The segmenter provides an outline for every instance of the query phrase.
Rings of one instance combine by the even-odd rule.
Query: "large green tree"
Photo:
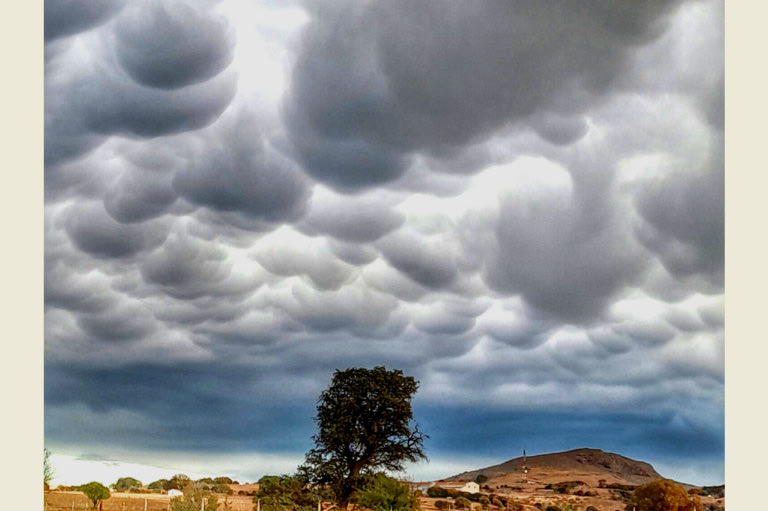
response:
[[[413,462],[426,457],[423,448],[424,435],[413,422],[411,400],[418,388],[418,383],[413,377],[405,376],[401,370],[388,370],[384,367],[354,368],[335,372],[331,384],[319,397],[315,421],[319,431],[313,437],[315,447],[308,452],[299,472],[309,483],[327,486],[332,492],[340,510],[344,511],[357,490],[364,486],[366,478],[378,470],[401,471],[407,461]]]

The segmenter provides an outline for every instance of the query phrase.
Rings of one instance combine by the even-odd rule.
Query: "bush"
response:
[[[137,489],[142,487],[141,481],[131,477],[124,477],[119,479],[112,485],[116,491],[128,491],[132,490],[136,488]]]
[[[695,496],[691,496],[678,484],[670,480],[661,479],[647,484],[636,489],[634,493],[627,505],[626,509],[632,511],[634,507],[638,511],[692,511],[694,507],[700,509]]]
[[[214,484],[214,485],[210,487],[210,490],[215,493],[219,493],[228,495],[232,495],[233,491],[228,484]]]
[[[599,511],[593,506],[588,506],[585,511]]]
[[[166,479],[162,479],[149,483],[148,488],[155,491],[161,492],[168,489],[168,486],[170,482]]]
[[[449,503],[446,501],[441,500],[437,500],[434,504],[437,509],[442,511],[443,510],[447,510],[449,507]]]
[[[724,485],[717,486],[705,486],[701,488],[700,495],[705,496],[716,498],[724,498]]]
[[[169,507],[170,511],[200,511],[202,507],[204,511],[216,511],[217,507],[217,497],[193,484],[189,484],[185,487],[183,496],[178,498],[171,499]]]
[[[483,474],[479,474],[475,479],[475,483],[476,482],[480,485],[481,485],[489,480],[487,476]]]
[[[469,500],[463,497],[460,497],[455,500],[455,507],[458,509],[470,509],[471,505]]]
[[[285,475],[281,476],[264,476],[259,480],[260,488],[254,501],[260,500],[262,511],[284,511],[288,509],[295,511],[313,511],[317,508],[317,504],[321,499],[321,495],[311,490],[302,479],[292,476]]]
[[[558,506],[550,505],[548,505],[545,511],[562,511]]]
[[[446,498],[450,496],[449,491],[444,488],[435,485],[428,488],[427,493],[428,497],[433,498]]]
[[[92,502],[95,508],[98,502],[110,498],[110,492],[108,488],[100,483],[94,481],[78,487],[78,490],[84,493]]]
[[[411,494],[407,485],[401,483],[394,479],[382,474],[377,474],[369,479],[358,493],[355,500],[357,505],[376,511],[415,511],[418,507],[418,498]]]
[[[569,494],[575,487],[585,485],[585,483],[581,481],[567,481],[563,482],[547,484],[544,489],[551,489],[560,494]]]

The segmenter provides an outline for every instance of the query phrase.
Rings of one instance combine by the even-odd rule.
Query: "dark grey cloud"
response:
[[[304,213],[309,195],[309,186],[295,163],[270,143],[260,132],[257,119],[244,114],[233,125],[223,128],[219,134],[213,136],[215,142],[176,174],[173,181],[173,187],[179,194],[194,203],[225,212],[236,212],[263,222],[278,222],[295,220]]]
[[[444,288],[454,282],[458,274],[455,261],[450,252],[443,249],[439,239],[423,239],[408,233],[398,233],[382,240],[379,244],[382,254],[389,264],[417,283],[430,288]]]
[[[546,138],[560,144],[578,139],[584,129],[578,114],[609,90],[613,81],[624,68],[629,51],[658,37],[677,2],[656,2],[640,6],[631,2],[601,2],[588,8],[570,3],[517,1],[454,5],[449,8],[428,3],[415,6],[401,2],[334,3],[311,8],[313,20],[303,35],[303,48],[295,69],[286,113],[294,142],[309,173],[339,189],[359,188],[389,181],[401,175],[409,154],[416,150],[438,151],[446,147],[463,145],[486,135],[492,130],[537,114],[533,123]]]
[[[311,235],[318,233],[327,234],[341,241],[356,243],[374,241],[402,225],[405,220],[404,216],[388,207],[385,203],[379,203],[369,198],[320,198],[315,196],[312,203],[312,207],[304,222],[297,227]]]
[[[87,0],[45,0],[44,5],[44,31],[46,42],[87,30],[107,21],[124,7],[125,0],[109,0],[94,2]]]
[[[159,246],[165,239],[168,232],[166,227],[159,222],[152,225],[121,224],[110,217],[101,204],[94,203],[86,204],[70,207],[65,214],[64,227],[71,240],[77,248],[94,257],[107,258],[125,258]]]
[[[116,50],[118,61],[131,78],[143,85],[165,89],[173,89],[204,81],[217,75],[232,62],[234,39],[226,18],[198,9],[193,5],[173,2],[153,2],[149,4],[138,4],[122,13],[115,26]]]
[[[521,292],[530,304],[544,311],[572,321],[590,319],[600,312],[611,297],[635,278],[641,260],[628,235],[613,228],[611,218],[597,219],[592,211],[586,213],[569,195],[557,193],[534,197],[507,196],[502,200],[500,214],[495,229],[498,245],[490,254],[485,281],[493,288],[509,292]]]
[[[178,198],[171,188],[171,174],[164,175],[138,168],[135,168],[125,172],[109,190],[104,194],[104,205],[109,214],[118,221],[124,223],[141,222],[163,215]]]
[[[667,176],[644,189],[638,199],[638,209],[648,222],[639,237],[646,246],[658,254],[667,269],[675,275],[685,277],[694,274],[702,274],[718,285],[723,285],[725,240],[724,219],[724,162],[722,150],[722,140],[718,137],[715,143],[714,155],[700,168],[685,169]]]
[[[62,445],[123,444],[143,449],[302,454],[310,442],[314,401],[335,369],[386,364],[419,378],[417,417],[432,438],[428,447],[434,459],[494,454],[480,440],[498,431],[516,432],[503,448],[552,450],[588,446],[654,459],[721,466],[724,359],[723,262],[722,4],[718,0],[572,3],[553,0],[440,5],[396,2],[331,2],[307,5],[165,0],[139,4],[59,2],[46,7],[45,104],[45,229],[46,437]]]
[[[149,336],[158,329],[158,325],[142,306],[125,306],[105,312],[99,312],[92,314],[79,316],[78,325],[84,333],[101,342],[118,342],[137,341]]]

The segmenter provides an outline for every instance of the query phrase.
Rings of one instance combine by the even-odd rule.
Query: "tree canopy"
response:
[[[418,507],[418,499],[410,493],[408,486],[384,474],[380,473],[373,476],[371,476],[362,489],[358,490],[356,502],[359,506],[376,511],[415,511]]]
[[[78,490],[85,494],[92,502],[95,508],[98,502],[110,498],[110,492],[108,488],[100,483],[94,481],[78,487]]]
[[[652,482],[640,487],[635,490],[631,500],[627,505],[627,509],[631,509],[636,508],[637,511],[692,511],[697,503],[696,497],[690,497],[683,487],[673,481],[664,479],[660,479]]]
[[[406,376],[399,370],[388,370],[384,367],[376,367],[372,369],[356,368],[335,371],[331,384],[319,397],[315,421],[319,431],[313,437],[315,447],[309,451],[299,471],[310,483],[328,486],[332,491],[339,507],[343,511],[356,491],[364,486],[366,475],[371,475],[377,470],[402,471],[407,460],[413,462],[426,457],[423,448],[423,442],[426,437],[413,422],[411,400],[418,388],[418,382],[412,377]]]
[[[283,476],[264,476],[259,481],[259,489],[255,500],[260,501],[262,511],[284,511],[288,509],[295,511],[313,511],[317,508],[317,504],[321,500],[321,496],[310,488],[305,481],[293,476],[281,475]]]
[[[141,481],[131,477],[121,477],[112,485],[116,491],[127,491],[133,489],[142,487]]]

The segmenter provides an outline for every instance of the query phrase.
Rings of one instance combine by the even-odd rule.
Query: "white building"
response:
[[[168,496],[172,498],[176,497],[180,497],[183,496],[183,492],[177,489],[170,489],[168,492]]]
[[[455,490],[468,493],[478,493],[480,490],[480,486],[477,482],[471,481],[467,482],[461,481],[455,482],[435,482],[434,485],[441,487],[445,489]]]

